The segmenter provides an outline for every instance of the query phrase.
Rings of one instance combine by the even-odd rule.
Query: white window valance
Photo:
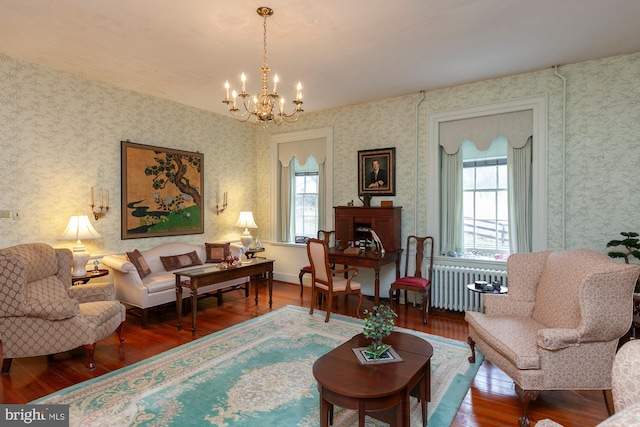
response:
[[[296,157],[300,165],[305,165],[307,158],[311,155],[313,155],[319,165],[325,163],[326,155],[326,144],[325,139],[317,138],[319,139],[314,139],[284,143],[279,144],[278,149],[278,157],[283,167],[287,167],[292,157]]]
[[[484,151],[488,149],[495,138],[500,135],[505,137],[513,148],[524,148],[528,138],[533,134],[533,115],[532,110],[521,111],[443,122],[439,123],[440,139],[440,144],[448,155],[455,154],[464,140],[468,139],[473,142],[480,151]]]

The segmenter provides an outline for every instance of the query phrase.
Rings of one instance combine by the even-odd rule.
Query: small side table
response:
[[[474,283],[472,283],[466,285],[467,289],[474,292],[478,293],[499,294],[506,294],[508,291],[508,287],[503,285],[501,287],[499,291],[492,290],[492,291],[482,289],[478,289],[476,288]]]
[[[100,269],[98,270],[93,270],[89,271],[83,276],[72,276],[72,285],[82,284],[86,284],[90,280],[94,278],[101,277],[105,276],[109,274],[109,269]]]

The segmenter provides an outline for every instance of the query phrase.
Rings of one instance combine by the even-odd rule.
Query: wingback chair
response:
[[[0,339],[2,343],[3,361],[1,373],[8,375],[13,358],[47,355],[71,350],[80,346],[87,348],[89,355],[88,367],[92,370],[95,366],[93,360],[96,342],[108,336],[119,328],[119,341],[123,342],[123,326],[125,319],[125,307],[115,299],[113,285],[109,283],[88,284],[73,286],[71,277],[72,253],[67,249],[55,249],[44,243],[32,243],[0,249]]]
[[[467,312],[465,318],[469,327],[469,342],[472,352],[470,361],[475,362],[475,345],[479,348],[485,358],[502,370],[514,380],[516,391],[523,404],[523,414],[519,421],[520,426],[529,426],[528,405],[544,390],[604,390],[607,406],[611,409],[611,375],[618,339],[628,331],[632,321],[633,288],[640,272],[640,266],[619,263],[598,252],[582,249],[559,252],[544,252],[511,255],[507,261],[508,295],[482,294],[486,313]]]

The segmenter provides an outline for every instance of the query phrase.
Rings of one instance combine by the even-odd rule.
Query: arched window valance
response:
[[[325,163],[326,155],[326,144],[324,139],[312,139],[308,140],[298,141],[278,144],[278,156],[279,160],[284,167],[288,166],[291,158],[295,157],[301,165],[305,165],[307,158],[311,155],[313,155],[319,165]]]
[[[484,151],[488,149],[493,141],[497,136],[502,135],[508,140],[510,146],[514,148],[520,148],[524,147],[528,139],[533,133],[533,117],[532,110],[521,111],[443,122],[439,123],[440,139],[440,144],[448,155],[455,154],[464,140],[468,139],[474,143],[479,150]]]

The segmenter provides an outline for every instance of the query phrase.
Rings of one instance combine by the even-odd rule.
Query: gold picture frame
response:
[[[121,234],[122,239],[129,239],[204,233],[204,155],[200,153],[133,143],[129,141],[121,141],[121,164],[122,170],[121,193],[122,197]]]
[[[388,148],[358,151],[358,195],[383,196],[395,196],[396,187],[395,184],[395,147]]]

